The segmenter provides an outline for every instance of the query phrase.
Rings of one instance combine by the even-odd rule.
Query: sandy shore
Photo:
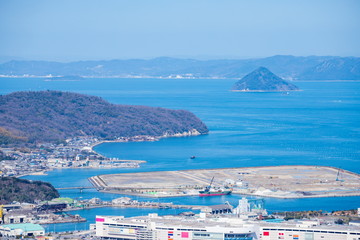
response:
[[[40,171],[38,172],[31,172],[29,173],[16,176],[17,178],[33,175],[48,175],[47,172],[48,171]],[[50,171],[52,170],[47,170]]]

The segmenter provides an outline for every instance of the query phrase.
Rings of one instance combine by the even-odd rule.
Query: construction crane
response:
[[[337,173],[336,180],[337,181],[344,182],[344,180],[341,180],[340,177],[340,170],[342,169],[339,168]]]
[[[210,185],[205,188],[205,191],[210,191],[212,183],[213,183],[214,177],[212,177],[212,179],[210,183]]]
[[[3,205],[0,205],[0,222],[2,225],[4,221],[3,216]]]

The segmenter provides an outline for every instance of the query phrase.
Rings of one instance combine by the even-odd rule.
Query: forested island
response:
[[[172,110],[163,108],[142,106],[120,105],[112,104],[99,97],[84,95],[76,93],[55,91],[29,91],[25,92],[17,92],[6,95],[0,96],[0,145],[14,145],[23,143],[32,144],[43,142],[49,142],[58,143],[70,138],[80,136],[98,137],[105,140],[114,140],[121,137],[148,136],[161,137],[174,136],[207,134],[208,130],[205,124],[191,112],[183,110]]]
[[[38,181],[31,181],[23,179],[19,179],[14,177],[0,177],[0,204],[8,204],[14,201],[18,202],[22,202],[33,203],[37,200],[43,201],[46,200],[50,200],[56,198],[60,196],[57,190],[49,183]]]

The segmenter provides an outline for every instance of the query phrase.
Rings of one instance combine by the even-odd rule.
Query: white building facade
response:
[[[121,217],[99,216],[96,217],[96,236],[106,238],[126,240],[130,239],[143,240],[163,240],[161,239],[171,240],[251,240],[255,239],[256,233],[255,232],[256,226],[251,224],[244,224],[240,219],[235,223],[230,223],[222,221],[213,221],[208,219],[196,218],[188,218],[173,216],[160,217],[156,214],[150,214],[146,217],[139,217],[127,218]]]
[[[272,223],[268,223],[261,221],[244,220],[232,217],[227,217],[207,218],[203,215],[199,217],[159,216],[156,214],[150,214],[147,216],[126,218],[113,216],[96,216],[96,236],[106,239],[133,240],[277,240],[281,239],[288,240],[360,240],[360,228],[355,226],[345,225],[321,225],[315,221]]]
[[[330,225],[332,226],[324,225],[318,225],[312,226],[305,224],[295,224],[292,226],[289,224],[277,224],[269,226],[261,226],[260,229],[259,239],[264,240],[321,240],[360,240],[360,228],[347,225],[339,226],[341,225]]]

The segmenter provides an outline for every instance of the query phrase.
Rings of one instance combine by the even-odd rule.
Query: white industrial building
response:
[[[294,222],[272,223],[260,223],[260,232],[259,239],[266,240],[277,240],[281,239],[288,240],[360,240],[360,228],[355,226],[347,225],[320,225],[320,223],[316,221],[302,221],[298,222]]]
[[[0,225],[0,236],[3,237],[15,237],[20,236],[27,237],[42,236],[45,234],[45,230],[42,226],[38,224],[27,223],[24,223],[20,224],[12,224]]]
[[[199,216],[193,217],[169,216],[159,216],[156,214],[149,214],[148,216],[132,217],[128,218],[111,216],[96,216],[96,236],[106,239],[137,240],[238,240],[277,240],[281,239],[288,240],[360,240],[360,229],[358,226],[342,225],[321,225],[316,221],[293,221],[278,223],[270,223],[262,221],[246,220],[230,215],[207,218],[205,213],[201,213]]]
[[[151,214],[144,216],[126,218],[119,216],[97,216],[95,225],[96,231],[96,235],[105,239],[136,240],[245,240],[277,240],[281,239],[288,240],[360,240],[360,229],[355,220],[351,225],[334,225],[320,224],[320,221],[284,221],[276,218],[274,222],[256,220],[268,215],[266,211],[263,207],[263,201],[258,199],[250,199],[242,198],[235,209],[229,203],[207,207],[203,209],[203,212],[195,216],[159,216],[156,214]]]
[[[202,214],[198,217],[164,216],[159,216],[156,214],[149,214],[148,216],[134,217],[129,218],[109,216],[96,216],[96,236],[107,238],[117,239],[156,240],[160,239],[173,240],[224,240],[222,239],[233,240],[237,239],[246,240],[253,240],[256,235],[255,231],[258,229],[254,224],[249,224],[240,219],[232,219],[228,218],[222,219],[207,219],[206,214]]]

